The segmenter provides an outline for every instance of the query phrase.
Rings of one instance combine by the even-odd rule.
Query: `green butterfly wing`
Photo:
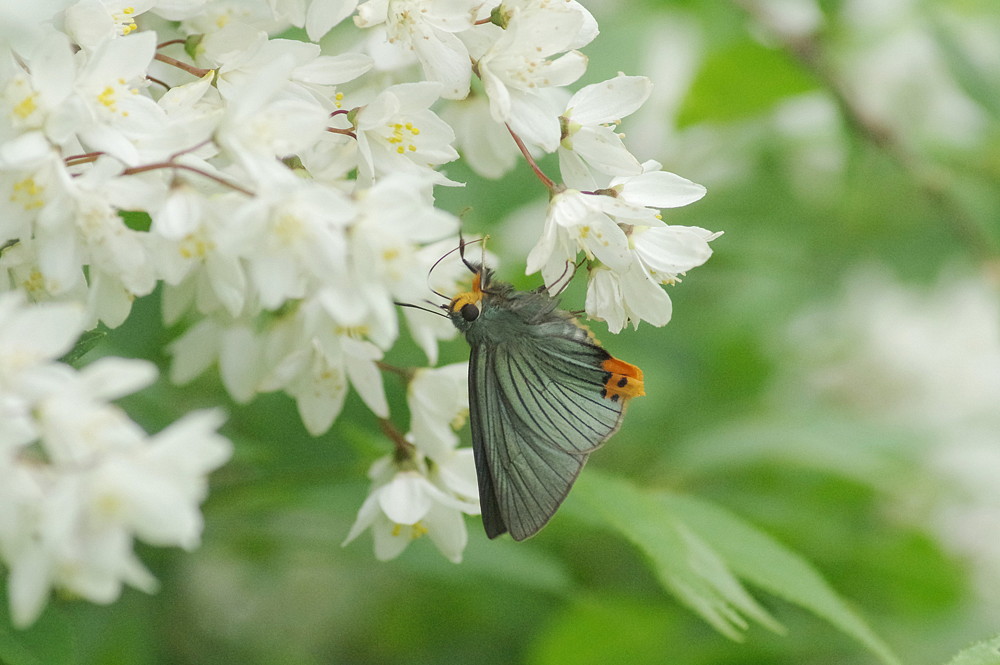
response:
[[[495,344],[473,344],[469,368],[470,415],[484,526],[490,539],[508,531],[518,542],[534,534],[547,523],[567,495],[591,452],[598,448],[619,428],[625,403],[604,398],[602,392],[609,375],[601,364],[611,356],[569,319],[560,317],[534,326],[530,333]]]

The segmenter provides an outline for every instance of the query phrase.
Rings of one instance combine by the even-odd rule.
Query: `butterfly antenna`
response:
[[[486,238],[465,242],[460,233],[460,242],[459,246],[454,248],[443,255],[432,265],[427,274],[427,283],[428,289],[440,297],[450,301],[450,297],[440,293],[430,287],[429,282],[430,276],[440,263],[446,258],[457,251],[460,252],[463,262],[470,271],[474,273],[479,272],[475,266],[465,259],[464,254],[464,246],[479,242],[483,242]]]
[[[586,260],[586,256],[577,263],[574,263],[567,259],[564,270],[554,283],[559,284],[569,272],[569,276],[566,280],[554,293],[549,293],[553,297],[557,297],[567,288],[575,276],[576,272],[583,264]],[[573,266],[571,272],[569,266]]]
[[[465,258],[464,249],[467,244],[473,244],[473,242],[479,242],[478,240],[467,243],[466,242],[460,231],[459,238],[460,242],[459,247],[460,254],[462,261],[471,272],[477,273],[478,271],[475,265],[471,263]],[[483,246],[485,246],[485,236],[481,241],[483,242]]]
[[[394,304],[398,306],[416,309],[447,318],[449,317],[436,309],[429,309],[425,307],[418,305],[410,303],[406,303],[395,301],[394,300]],[[427,303],[433,305],[433,304],[434,303]]]

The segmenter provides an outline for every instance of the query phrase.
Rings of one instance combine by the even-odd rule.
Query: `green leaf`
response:
[[[583,502],[587,511],[624,536],[644,553],[663,586],[720,632],[734,640],[740,640],[751,619],[777,632],[783,632],[782,626],[754,600],[730,571],[723,560],[695,531],[682,522],[658,496],[641,490],[626,481],[610,477],[592,470],[578,480],[573,496],[576,503]]]
[[[783,51],[768,48],[749,40],[710,54],[698,74],[678,114],[677,123],[682,126],[704,121],[728,122],[760,114],[784,99],[817,88],[818,83]]]
[[[572,502],[602,524],[620,533],[644,553],[663,586],[722,633],[733,639],[740,640],[750,618],[778,633],[783,630],[780,624],[753,599],[740,583],[742,579],[814,613],[862,644],[888,665],[899,665],[899,660],[891,650],[803,558],[729,512],[693,497],[641,490],[627,481],[606,476],[592,469],[577,482]]]
[[[948,665],[1000,665],[1000,635],[992,639],[978,643],[961,651],[953,658],[948,663]]]
[[[151,218],[148,213],[141,211],[123,211],[118,213],[121,218],[127,227],[132,230],[139,231],[148,232],[151,226]]]
[[[95,329],[84,332],[78,339],[73,348],[63,356],[60,360],[67,364],[73,365],[78,361],[86,354],[98,345],[99,342],[107,336],[107,331],[103,329]]]
[[[740,578],[815,613],[864,645],[888,665],[898,665],[899,660],[891,650],[846,603],[805,559],[734,515],[718,507],[692,497],[661,492],[657,495],[662,506],[704,540]]]

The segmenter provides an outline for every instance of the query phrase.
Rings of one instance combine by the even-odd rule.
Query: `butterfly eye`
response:
[[[480,311],[478,307],[472,303],[468,303],[461,308],[460,312],[463,319],[469,322],[475,321],[480,316]]]

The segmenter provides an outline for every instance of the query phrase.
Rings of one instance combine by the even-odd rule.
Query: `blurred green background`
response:
[[[705,200],[664,214],[665,222],[724,231],[709,262],[670,288],[675,318],[666,328],[642,327],[613,336],[593,326],[610,351],[644,368],[648,396],[633,403],[624,427],[587,467],[641,486],[689,494],[723,507],[805,557],[905,663],[943,663],[964,646],[1000,632],[1000,311],[997,298],[1000,185],[1000,19],[995,0],[848,0],[584,2],[599,19],[602,35],[585,50],[591,62],[585,84],[623,72],[653,77],[655,96],[620,128],[633,152],[708,187]],[[392,448],[355,394],[327,436],[308,437],[287,397],[269,394],[244,407],[226,402],[236,457],[212,478],[203,547],[194,553],[139,549],[163,586],[153,597],[132,590],[108,608],[65,599],[52,603],[36,626],[14,636],[45,662],[166,664],[473,663],[669,663],[679,665],[759,663],[875,663],[877,657],[818,616],[750,585],[749,591],[786,629],[782,635],[754,623],[739,642],[723,636],[666,592],[639,549],[588,519],[587,507],[574,493],[548,527],[528,542],[487,541],[476,518],[469,518],[470,541],[462,565],[449,564],[424,538],[388,564],[373,559],[369,534],[340,547],[366,493],[369,463]],[[503,278],[533,288],[539,277],[523,275],[524,258],[542,227],[544,190],[524,167],[500,181],[485,181],[457,165],[447,174],[469,186],[439,192],[439,205],[463,216],[466,233],[490,233]],[[180,389],[163,382],[122,405],[153,432],[187,409],[218,404],[223,393],[216,376]],[[133,319],[108,337],[107,352],[157,359],[165,367],[164,347],[178,332],[162,328],[155,296],[137,303]],[[395,422],[407,423],[404,387],[389,376],[386,380]],[[405,367],[424,360],[404,339],[386,360]],[[460,338],[444,346],[442,363],[466,359],[468,346]],[[564,297],[567,308],[582,307],[582,278]]]

